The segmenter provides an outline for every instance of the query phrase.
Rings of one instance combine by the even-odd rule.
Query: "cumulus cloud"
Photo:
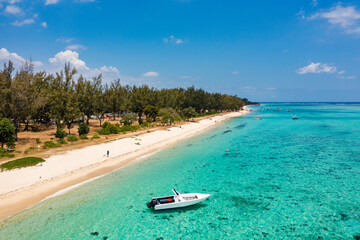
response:
[[[102,73],[104,81],[108,81],[120,78],[120,71],[116,67],[112,66],[104,66],[97,68],[92,68],[86,65],[85,61],[81,60],[78,53],[70,50],[58,52],[54,57],[48,59],[48,63],[43,63],[40,61],[32,61],[35,71],[46,71],[53,74],[54,73],[63,70],[65,63],[70,62],[71,66],[76,68],[78,70],[78,74],[82,74],[84,77],[89,79],[98,75]],[[10,60],[14,63],[15,68],[20,68],[26,61],[26,59],[18,55],[19,54],[9,52],[6,48],[0,48],[0,65]]]
[[[45,3],[46,7],[48,5],[57,4],[58,2],[58,0],[46,0]]]
[[[20,27],[26,25],[32,24],[35,23],[35,20],[31,18],[30,19],[26,19],[22,21],[20,21],[16,20],[15,22],[11,23],[12,25]]]
[[[80,44],[72,44],[74,45],[70,45],[65,48],[68,50],[85,50],[86,48],[86,47]]]
[[[179,38],[177,38],[173,35],[172,35],[169,37],[163,38],[164,43],[172,43],[178,45],[183,44],[184,42],[184,40]]]
[[[90,69],[86,66],[85,62],[79,59],[79,55],[77,52],[69,50],[65,50],[67,51],[62,51],[56,54],[53,58],[49,58],[49,62],[55,65],[60,64],[62,67],[65,63],[69,62],[75,67],[79,70],[88,70]]]
[[[52,73],[57,72],[63,70],[64,64],[70,62],[71,66],[75,67],[78,71],[78,73],[83,75],[86,78],[91,78],[100,74],[102,74],[104,80],[111,80],[115,79],[120,78],[120,74],[119,70],[115,67],[111,66],[103,66],[99,68],[91,68],[86,65],[85,61],[81,60],[78,53],[76,51],[66,50],[67,51],[62,51],[56,54],[53,58],[49,58],[49,63],[50,63],[47,67],[47,71]]]
[[[7,7],[6,5],[5,11],[4,9],[5,13],[6,13],[15,15],[23,13],[22,12],[22,10],[18,7],[14,5],[8,5]]]
[[[297,71],[298,74],[302,74],[315,73],[333,73],[337,72],[337,68],[335,66],[331,66],[327,64],[317,63],[310,63],[310,64],[302,68],[299,68]]]
[[[47,23],[46,22],[42,22],[41,25],[42,27],[47,28]]]
[[[7,49],[3,48],[1,48],[0,51],[0,60],[1,64],[10,60],[13,62],[15,67],[18,68],[25,64],[26,63],[26,59],[18,55],[19,54],[9,52]],[[43,66],[43,63],[39,61],[32,61],[32,63],[34,66],[35,67],[39,67]]]
[[[357,11],[354,6],[343,7],[341,3],[338,3],[336,6],[331,8],[327,10],[324,10],[315,14],[308,18],[310,20],[318,19],[322,19],[326,20],[332,25],[339,27],[344,30],[344,32],[349,34],[360,33],[360,11]]]
[[[238,71],[233,71],[232,73],[233,75],[237,75],[241,73]]]
[[[145,77],[158,77],[160,74],[157,72],[145,72],[147,73],[143,73],[142,76]]]

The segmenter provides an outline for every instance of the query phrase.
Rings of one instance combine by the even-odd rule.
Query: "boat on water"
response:
[[[292,119],[297,120],[295,119],[299,119],[299,117],[295,115],[295,116],[292,117]]]
[[[262,120],[262,118],[258,117],[256,117],[255,120]]]
[[[291,109],[288,109],[287,112],[291,112]]]
[[[152,198],[152,200],[151,201],[147,203],[147,207],[150,208],[154,207],[154,210],[162,210],[178,208],[187,207],[201,202],[207,199],[211,195],[207,194],[193,193],[181,194],[174,189],[172,189],[175,195],[160,197]]]

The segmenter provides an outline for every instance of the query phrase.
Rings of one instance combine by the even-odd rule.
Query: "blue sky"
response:
[[[102,73],[105,83],[119,77],[124,84],[148,84],[157,88],[168,87],[185,87],[193,85],[203,88],[211,92],[220,92],[238,95],[256,101],[360,101],[360,5],[359,1],[302,0],[292,1],[284,0],[280,1],[198,0],[150,0],[127,1],[75,0],[0,0],[0,64],[11,58],[19,68],[25,59],[32,58],[36,70],[45,70],[50,73],[61,70],[65,62],[70,61],[87,79]]]

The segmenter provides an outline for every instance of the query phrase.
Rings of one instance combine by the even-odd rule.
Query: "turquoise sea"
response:
[[[200,136],[191,139],[136,164],[93,181],[66,194],[49,199],[0,223],[0,239],[155,239],[337,239],[354,239],[356,234],[360,234],[360,103],[266,103],[266,107],[251,107],[255,109],[271,109],[262,111],[255,111],[244,117],[232,119]],[[184,209],[156,212],[146,208],[145,203],[155,196],[169,195],[174,186],[180,193],[191,192],[209,193],[213,196],[201,204]],[[297,115],[300,119],[292,120],[292,115]],[[279,107],[282,111],[273,111]],[[263,120],[254,120],[258,116]]]

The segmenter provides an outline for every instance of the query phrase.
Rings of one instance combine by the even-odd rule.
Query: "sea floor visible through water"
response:
[[[27,210],[0,222],[0,239],[166,239],[353,239],[360,231],[360,104],[324,103],[267,103],[266,106],[252,107],[255,111],[243,117],[232,119],[200,136],[195,137],[174,147],[163,151],[133,165],[104,176],[63,195],[48,199]],[[146,208],[146,204],[152,197],[172,194],[170,188],[175,188],[181,193],[191,192],[208,193],[212,196],[203,203],[188,208],[164,211],[156,211]],[[299,119],[293,120],[292,115],[297,115]],[[274,111],[280,107],[282,111]],[[262,120],[254,120],[257,116]]]

